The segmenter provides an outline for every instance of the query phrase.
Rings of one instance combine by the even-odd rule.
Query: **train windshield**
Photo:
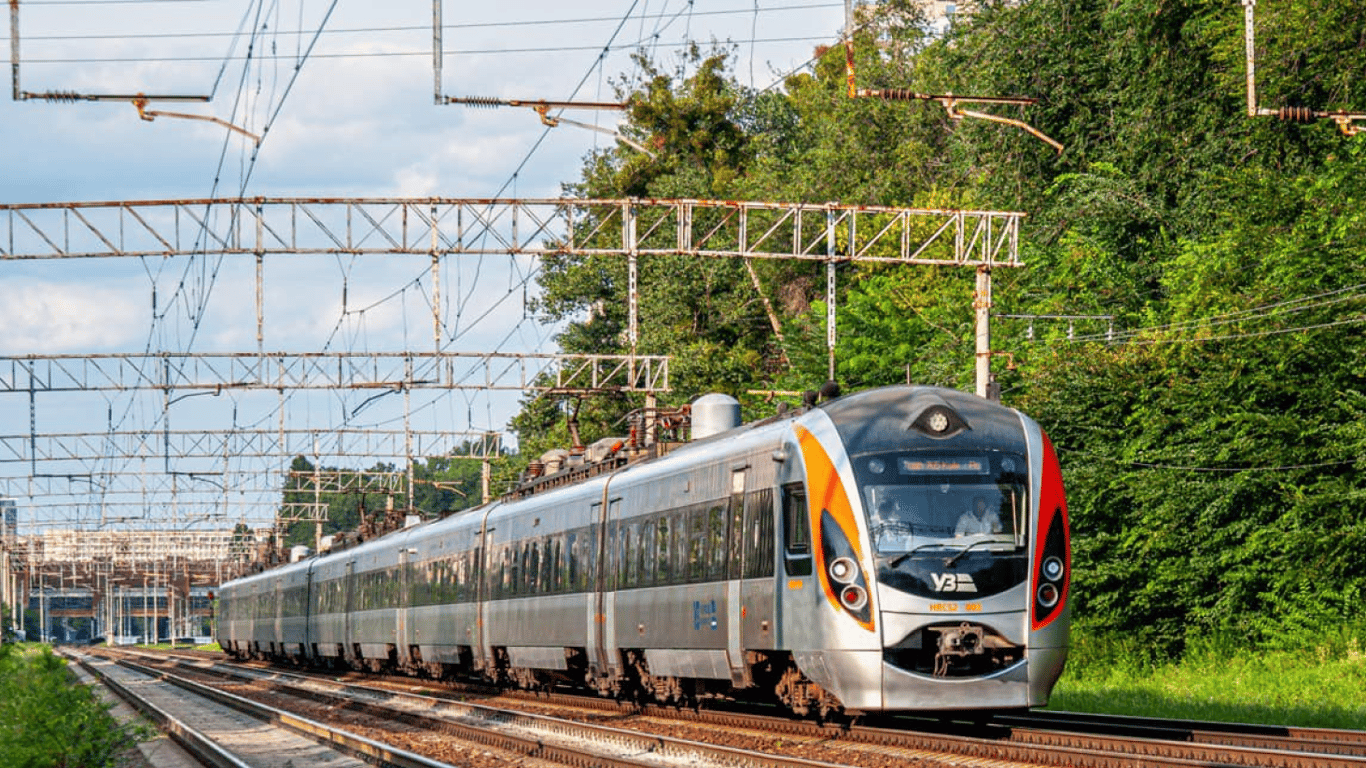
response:
[[[858,456],[854,461],[874,547],[881,557],[932,547],[972,548],[999,551],[1023,547],[1027,532],[1027,464],[1022,456],[993,452],[970,454],[886,454]]]

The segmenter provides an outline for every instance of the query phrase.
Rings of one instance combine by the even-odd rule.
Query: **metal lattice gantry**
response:
[[[692,200],[474,199],[424,198],[264,198],[0,204],[0,259],[89,258],[194,254],[368,254],[685,255],[722,258],[840,260],[981,266],[1018,266],[1018,229],[1024,213],[795,203]],[[843,251],[831,254],[827,235],[834,230],[844,241]]]
[[[97,461],[111,455],[157,459],[217,459],[245,455],[288,459],[296,456],[339,457],[352,455],[390,457],[439,455],[482,460],[497,457],[501,442],[501,433],[410,429],[396,430],[342,428],[320,429],[145,430],[95,433],[0,434],[0,463],[81,462]]]
[[[415,457],[448,455],[462,434],[413,428],[408,397],[415,393],[518,391],[529,393],[638,392],[649,396],[669,390],[668,358],[633,354],[638,340],[637,269],[640,259],[658,257],[823,261],[827,271],[828,343],[833,367],[836,266],[849,262],[957,266],[977,270],[979,318],[990,307],[989,275],[993,268],[1021,266],[1018,247],[1021,213],[796,203],[642,199],[263,198],[0,204],[0,262],[239,255],[255,261],[256,351],[0,355],[0,394],[28,401],[29,423],[0,437],[0,492],[30,500],[29,507],[71,511],[55,517],[95,526],[134,524],[164,510],[171,521],[227,520],[240,509],[279,507],[289,456],[385,457],[409,462]],[[629,273],[628,339],[632,354],[616,356],[451,352],[442,314],[442,270],[463,256],[622,257]],[[265,350],[264,260],[316,255],[430,258],[426,295],[433,317],[433,352],[274,352]],[[402,394],[401,428],[338,429],[298,430],[285,415],[289,391],[356,391],[364,401],[350,415],[386,393]],[[184,407],[173,405],[190,395],[264,393],[279,392],[278,428],[186,429]],[[95,393],[95,407],[107,412],[108,430],[44,431],[38,402],[47,407],[55,393]],[[148,428],[119,428],[110,393],[155,393],[155,400],[136,401],[154,417]],[[250,465],[246,458],[275,460]]]
[[[1019,228],[1025,214],[1014,212],[751,201],[624,199],[283,198],[279,197],[0,205],[0,260],[251,254],[257,259],[257,337],[263,338],[262,260],[268,254],[430,255],[431,261],[434,348],[441,349],[440,282],[442,258],[461,255],[584,256],[624,257],[628,263],[628,342],[633,353],[640,335],[636,296],[638,259],[649,256],[805,260],[827,263],[827,349],[833,377],[835,342],[835,266],[843,261],[972,267],[977,270],[977,391],[985,396],[989,371],[990,271],[996,267],[1019,267]]]
[[[0,393],[156,390],[218,392],[229,390],[365,389],[402,392],[416,389],[580,392],[607,389],[650,392],[668,391],[668,357],[658,356],[435,352],[235,353],[163,353],[0,356]]]

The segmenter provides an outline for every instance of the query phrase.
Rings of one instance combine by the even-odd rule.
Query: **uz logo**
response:
[[[931,576],[934,582],[934,590],[941,592],[976,592],[977,588],[970,575],[949,573],[941,574],[932,572]]]

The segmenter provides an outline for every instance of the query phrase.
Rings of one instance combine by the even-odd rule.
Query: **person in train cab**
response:
[[[1002,531],[1002,525],[999,515],[994,511],[988,509],[986,501],[982,496],[976,496],[973,501],[973,507],[962,514],[958,521],[954,535],[959,537],[968,535],[998,533]]]

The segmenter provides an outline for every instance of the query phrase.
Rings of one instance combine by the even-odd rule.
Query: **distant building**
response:
[[[6,542],[12,542],[17,538],[18,526],[18,510],[16,501],[12,499],[0,499],[0,534]]]

